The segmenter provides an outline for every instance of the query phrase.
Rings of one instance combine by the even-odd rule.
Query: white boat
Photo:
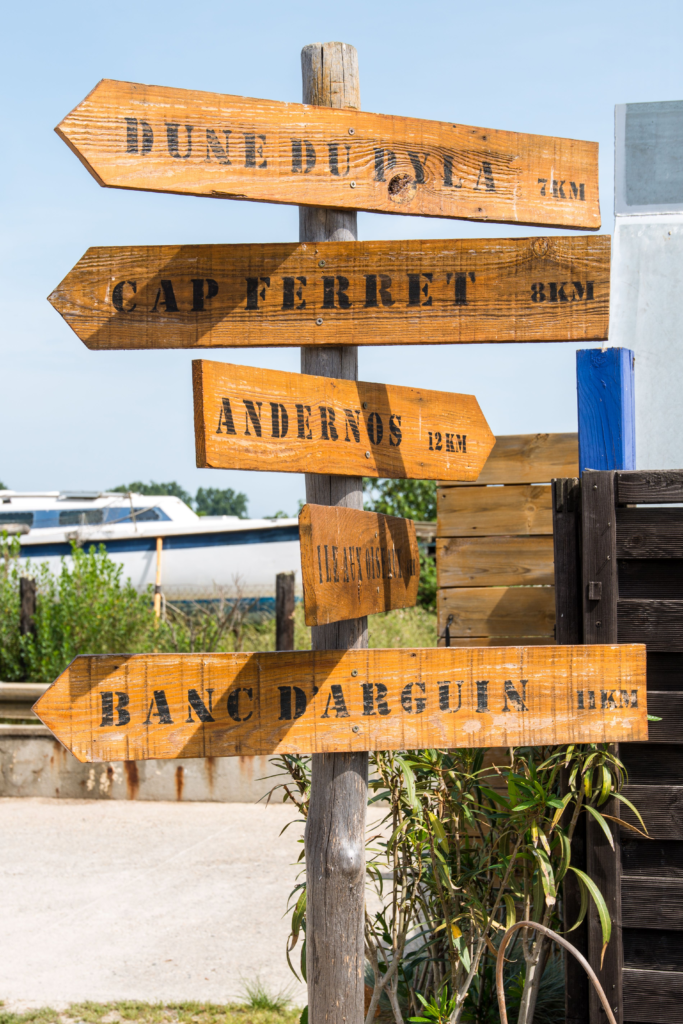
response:
[[[259,598],[269,603],[274,597],[276,573],[295,571],[298,593],[301,581],[298,519],[241,519],[231,516],[199,516],[177,497],[113,492],[19,492],[0,489],[0,531],[20,532],[21,556],[35,563],[47,562],[52,573],[60,572],[62,558],[69,559],[73,540],[81,547],[103,544],[112,560],[123,566],[123,576],[130,579],[138,592],[155,585],[159,560],[162,595],[169,600],[215,600],[221,596]]]

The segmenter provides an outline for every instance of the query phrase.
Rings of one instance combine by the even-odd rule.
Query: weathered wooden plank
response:
[[[583,622],[585,644],[602,643],[604,637],[612,641],[617,641],[617,601],[618,593],[614,496],[614,474],[609,472],[583,474],[581,491],[582,507],[582,571],[584,611]]]
[[[576,361],[579,433],[579,469],[581,473],[586,469],[601,470],[632,470],[635,466],[635,427],[634,352],[624,348],[591,349],[577,350]]]
[[[474,397],[400,387],[195,360],[193,366],[196,453],[198,467],[281,471],[381,477],[432,479],[448,475],[460,479],[475,479],[495,440]]]
[[[80,760],[136,760],[152,758],[221,756],[291,752],[321,752],[432,747],[529,745],[647,738],[644,647],[611,645],[602,647],[525,647],[470,650],[438,648],[279,652],[241,654],[78,656],[34,706],[39,717]],[[589,699],[596,683],[624,696],[618,703]]]
[[[591,340],[607,338],[609,300],[610,236],[568,238],[426,240],[279,244],[110,247],[90,248],[48,299],[90,349],[182,348],[224,346],[453,343]]]
[[[617,501],[621,504],[646,504],[650,503],[659,504],[670,502],[683,503],[683,470],[658,471],[650,470],[617,472]]]
[[[649,785],[628,783],[624,788],[624,794],[634,805],[641,815],[651,839],[674,840],[683,839],[683,785]],[[622,805],[619,816],[637,828],[642,829],[638,819],[626,805]],[[648,693],[648,713],[657,714],[653,709],[652,694]],[[650,735],[654,741],[653,728],[657,723],[649,722]],[[631,832],[630,838],[634,838],[636,834]]]
[[[563,478],[554,480],[552,484],[553,530],[553,548],[556,615],[556,642],[561,644],[580,643],[583,635],[580,539],[580,524],[581,492],[579,478]]]
[[[306,625],[313,626],[416,605],[420,567],[418,544],[413,521],[392,516],[340,507],[332,508],[307,503],[302,509],[299,518],[302,574]]]
[[[647,652],[647,669],[648,689],[656,691],[683,691],[683,653],[657,652]]]
[[[628,968],[623,971],[624,1015],[628,1022],[648,1024],[683,1024],[683,973],[679,972],[659,970],[637,970]]]
[[[554,640],[555,605],[553,587],[465,587],[440,589],[437,596],[439,636],[442,634],[448,620],[451,636],[476,637],[484,636],[513,637],[524,638],[535,635]]]
[[[663,930],[650,930],[624,929],[624,965],[629,968],[665,971],[683,971],[683,933]]]
[[[683,879],[646,877],[624,875],[621,880],[622,894],[622,922],[624,927],[664,929],[683,932]]]
[[[598,144],[386,115],[107,80],[102,80],[55,130],[101,185],[182,194],[405,214],[591,229],[599,229]]]
[[[554,433],[546,434],[504,435],[496,437],[496,443],[476,483],[481,485],[502,484],[549,483],[552,479],[562,477],[574,477],[578,475],[578,433]]]
[[[622,829],[621,835],[622,843],[622,872],[626,874],[663,877],[676,877],[683,878],[683,840],[675,839],[640,838],[629,829]],[[629,963],[625,953],[625,964],[629,966],[639,966],[634,963]],[[636,818],[631,818],[635,826],[642,829]],[[666,819],[662,818],[662,827],[667,828]],[[622,819],[626,816],[622,813]]]
[[[489,647],[526,646],[547,646],[554,643],[553,635],[529,636],[488,636],[470,637],[454,636],[450,638],[450,643],[446,645],[444,632],[445,626],[441,626],[438,638],[438,646],[447,646],[463,648]]]
[[[662,718],[660,722],[650,722],[650,741],[657,743],[683,743],[683,692],[667,691],[654,691],[648,686],[648,700],[651,715]]]
[[[437,538],[436,547],[436,561],[439,587],[540,585],[552,585],[554,581],[553,560],[553,541],[551,537],[543,536],[522,537],[516,536],[489,537]]]
[[[619,558],[683,558],[683,508],[618,508],[616,512],[617,534],[617,554]]]
[[[623,599],[637,598],[654,599],[683,600],[683,559],[618,559],[619,596]]]
[[[503,487],[449,487],[439,488],[437,494],[437,537],[459,537],[552,535],[552,502],[550,485],[512,485]]]
[[[651,651],[683,652],[683,601],[655,600],[620,600],[617,605],[618,613],[618,642],[632,642],[645,643]]]
[[[647,744],[630,744],[621,748],[620,755],[628,771],[629,784],[638,785],[657,785],[661,784],[683,786],[683,745],[670,745],[651,742]]]

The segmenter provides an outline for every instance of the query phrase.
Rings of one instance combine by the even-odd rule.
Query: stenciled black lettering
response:
[[[117,713],[116,727],[121,727],[130,723],[130,713],[127,709],[129,704],[129,695],[124,691],[107,691],[101,692],[102,718],[100,723],[100,727],[114,726],[114,714]],[[114,706],[114,695],[117,699],[116,708]]]
[[[337,441],[338,435],[335,423],[335,411],[332,407],[319,406],[321,421],[321,439]]]
[[[389,420],[389,430],[390,434],[389,441],[390,446],[395,447],[399,447],[402,440],[402,432],[400,427],[402,416],[398,414],[391,414]]]
[[[179,123],[166,123],[167,140],[168,150],[172,157],[178,159],[187,159],[191,156],[192,150],[192,136],[193,126],[185,124],[186,138],[186,151],[182,155],[179,150],[179,131],[180,127]]]
[[[196,713],[200,722],[213,722],[215,720],[212,714],[212,703],[213,689],[207,689],[209,704],[208,708],[196,689],[188,689],[188,717],[185,722],[188,724],[193,722],[192,711]]]
[[[342,144],[346,150],[346,169],[340,173],[339,164],[339,144],[335,143],[328,143],[329,155],[329,164],[332,175],[339,177],[345,177],[349,175],[350,171],[350,144]]]
[[[462,689],[463,681],[455,681],[452,685],[450,680],[438,681],[439,697],[439,707],[442,712],[451,713],[456,713],[460,710],[462,702]],[[451,707],[450,686],[453,685],[457,687],[457,706]]]
[[[272,438],[283,438],[287,436],[289,423],[288,414],[284,405],[280,403],[270,402],[271,410],[272,432]]]
[[[552,193],[554,198],[560,198],[565,199],[567,198],[563,188],[565,180],[560,181],[552,180]]]
[[[568,282],[563,282],[559,284],[556,282],[549,282],[548,286],[549,288],[549,302],[565,302],[569,301],[564,289],[564,285]]]
[[[537,183],[542,185],[540,192],[540,196],[546,196],[546,187],[548,179],[542,178],[538,178]]]
[[[283,277],[283,298],[282,309],[304,309],[306,306],[306,301],[303,297],[303,289],[306,285],[307,281],[306,277],[301,276],[299,277]],[[298,281],[302,287],[296,288],[296,281]],[[299,304],[295,306],[295,297],[299,300]]]
[[[193,299],[192,312],[204,311],[204,301],[209,301],[218,294],[218,283],[213,279],[192,279],[193,295]],[[205,282],[207,287],[206,295],[204,295],[204,286]]]
[[[480,190],[480,185],[483,175],[484,183],[484,187],[486,191],[496,191],[491,162],[483,161],[481,165],[475,188],[475,190]]]
[[[331,684],[330,693],[328,696],[326,707],[324,712],[320,718],[329,718],[330,705],[333,704],[336,718],[345,718],[350,716],[344,698],[342,686],[339,684]]]
[[[125,309],[124,300],[123,291],[126,286],[130,287],[135,295],[137,291],[137,281],[121,281],[116,284],[112,293],[112,303],[117,312],[132,312],[136,307],[135,303]]]
[[[353,410],[348,409],[344,409],[345,418],[346,418],[345,424],[346,432],[345,441],[349,442],[351,440],[349,436],[349,426],[356,443],[360,443],[360,409],[355,410],[355,418]]]
[[[310,173],[315,166],[316,162],[316,154],[313,145],[307,140],[291,138],[292,152],[292,173]],[[306,166],[303,168],[303,160],[304,150],[305,152]]]
[[[251,436],[249,428],[249,421],[251,421],[255,433],[257,437],[262,437],[261,414],[262,401],[257,401],[242,399],[245,406],[245,435]],[[256,410],[255,406],[258,406],[258,413]]]
[[[373,683],[361,683],[363,698],[363,716],[374,716],[378,714],[381,716],[386,716],[390,714],[391,710],[386,699],[388,692],[386,685],[381,683],[375,683],[375,694],[373,695]]]
[[[205,161],[211,161],[211,153],[220,164],[227,165],[231,165],[231,161],[229,157],[229,146],[231,130],[227,129],[222,129],[225,136],[225,146],[222,145],[215,130],[211,129],[206,129],[206,138],[207,145]]]
[[[406,685],[403,689],[401,695],[401,703],[405,711],[410,714],[420,714],[424,712],[426,705],[426,697],[413,697],[413,687],[416,687],[423,695],[425,692],[425,684],[421,682],[413,682]]]
[[[300,439],[312,439],[312,433],[310,425],[311,406],[297,403],[296,405],[297,417],[297,437]]]
[[[519,687],[521,687],[521,696],[518,688],[514,686],[511,680],[504,681],[504,702],[503,712],[518,711],[527,711],[526,698],[526,688],[528,680],[524,679],[519,681]],[[507,706],[509,701],[512,707]]]
[[[237,722],[247,722],[252,716],[254,710],[250,710],[248,714],[244,715],[243,710],[240,706],[240,694],[244,693],[249,700],[253,702],[253,691],[251,687],[237,687],[228,694],[227,701],[227,709],[228,713],[233,720]]]
[[[477,697],[477,704],[476,713],[483,713],[488,712],[488,680],[481,680],[476,681]]]
[[[374,180],[379,181],[385,181],[385,169],[391,171],[396,165],[396,157],[394,152],[390,150],[380,149],[374,149]]]
[[[146,725],[154,724],[150,720],[153,716],[158,718],[158,724],[173,724],[165,691],[162,689],[153,691],[153,696],[149,708],[147,717],[144,723]],[[156,711],[152,710],[156,707]]]
[[[221,401],[222,403],[219,415],[218,427],[215,433],[219,434],[223,433],[223,427],[225,427],[225,434],[236,434],[231,406],[229,398],[223,397]]]
[[[368,436],[373,445],[378,445],[382,442],[384,430],[382,419],[379,413],[373,411],[368,418],[367,427]]]
[[[178,308],[173,288],[172,281],[168,279],[162,279],[160,282],[160,287],[157,291],[155,302],[152,308],[152,312],[156,312],[158,308],[160,299],[163,293],[163,299],[161,299],[161,303],[166,312],[178,312]]]
[[[338,547],[333,545],[331,547],[332,554],[333,576],[333,582],[339,582],[338,564],[337,561]]]
[[[266,136],[261,134],[244,133],[245,145],[245,168],[256,168],[263,169],[267,168],[267,160],[263,158],[263,146],[266,142]],[[262,141],[257,143],[256,138]],[[257,157],[261,159],[257,163]]]
[[[415,180],[416,184],[424,184],[425,180],[425,170],[427,161],[429,154],[422,153],[423,160],[420,159],[420,154],[417,152],[408,151],[408,156],[413,167],[415,175]]]
[[[355,548],[356,554],[357,565],[358,571],[358,576],[359,582],[363,582],[362,571],[361,558],[362,548],[358,547]]]
[[[545,291],[544,283],[538,282],[536,283],[532,283],[531,290],[531,301],[538,303],[545,302],[547,297]]]
[[[459,273],[455,274],[454,291],[454,304],[458,306],[463,306],[468,304],[467,295],[467,282],[468,276],[471,283],[475,283],[475,272],[468,272],[466,273]]]
[[[579,183],[577,187],[577,184],[573,182],[570,182],[570,186],[572,193],[572,197],[581,201],[585,201],[585,183]]]
[[[153,131],[151,125],[145,120],[138,121],[138,119],[126,117],[127,131],[126,135],[127,139],[127,153],[140,154],[144,156],[150,153],[153,147]],[[139,147],[139,139],[138,124],[142,131],[142,147],[140,151]]]
[[[278,688],[280,695],[280,710],[279,721],[288,721],[295,720],[303,716],[306,710],[307,704],[307,700],[305,692],[299,687],[295,686],[279,686]],[[292,690],[294,694],[294,712],[292,715]]]
[[[319,581],[321,585],[323,582],[322,572],[321,549],[321,545],[318,545],[317,548],[318,563],[319,569]]]

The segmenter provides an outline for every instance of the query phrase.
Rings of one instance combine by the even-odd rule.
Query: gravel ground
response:
[[[297,983],[286,964],[285,945],[290,915],[283,916],[289,893],[297,881],[300,826],[294,825],[281,836],[281,829],[296,815],[292,807],[239,804],[55,800],[37,799],[0,799],[0,889],[3,907],[0,946],[0,997],[9,1011],[49,1005],[59,1009],[72,1002],[125,1000],[164,1001],[197,1000],[221,1003],[242,998],[245,982],[259,976],[272,993],[289,987],[295,1004],[306,1004],[305,987]]]

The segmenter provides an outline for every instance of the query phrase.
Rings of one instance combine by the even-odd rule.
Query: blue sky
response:
[[[90,245],[293,241],[299,236],[297,208],[102,189],[52,130],[102,77],[292,101],[301,100],[300,49],[306,43],[336,39],[355,45],[359,54],[362,105],[365,110],[599,141],[603,232],[611,233],[613,222],[613,110],[615,103],[683,99],[683,4],[653,0],[648,3],[576,0],[554,4],[495,0],[422,4],[400,0],[387,4],[363,2],[233,3],[142,0],[114,5],[65,2],[8,5],[3,14],[4,141],[0,163],[2,230],[2,373],[0,479],[15,489],[104,488],[135,479],[177,480],[193,492],[199,486],[230,486],[248,493],[250,515],[295,512],[304,487],[301,475],[202,470],[195,468],[189,352],[88,352],[45,299]],[[368,348],[360,351],[360,378],[476,394],[495,433],[575,430],[576,422],[574,344]],[[359,214],[360,239],[508,236],[549,232],[455,221]],[[213,350],[211,358],[298,371],[299,350]]]

